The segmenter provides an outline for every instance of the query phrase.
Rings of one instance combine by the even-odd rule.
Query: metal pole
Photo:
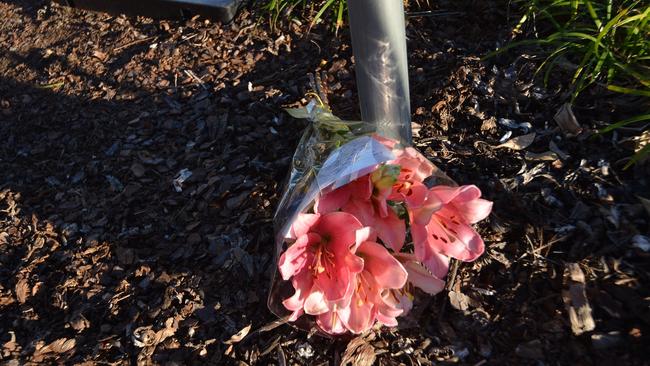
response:
[[[396,139],[405,144],[410,144],[412,139],[410,112],[410,106],[404,11],[402,0],[349,0],[348,5],[357,84],[362,120],[377,123],[377,132],[386,137]]]

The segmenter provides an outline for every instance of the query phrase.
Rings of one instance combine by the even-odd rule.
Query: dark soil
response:
[[[345,118],[358,118],[349,35],[343,30],[338,39],[326,30],[292,23],[272,32],[245,9],[232,26],[215,25],[200,18],[188,21],[162,21],[81,11],[39,1],[0,1],[0,362],[11,366],[34,363],[99,364],[334,364],[356,357],[358,365],[375,357],[380,364],[536,364],[647,364],[650,326],[649,252],[644,247],[650,224],[648,165],[621,170],[631,150],[623,142],[630,131],[619,131],[617,139],[589,132],[629,112],[612,105],[596,91],[573,108],[585,132],[577,136],[565,136],[552,119],[566,99],[560,75],[556,86],[545,89],[531,82],[535,64],[530,57],[507,55],[481,63],[479,57],[509,39],[508,5],[493,1],[438,2],[430,15],[408,20],[413,120],[422,126],[414,144],[460,184],[477,184],[495,204],[493,215],[479,226],[489,248],[481,261],[457,266],[449,277],[449,291],[432,298],[424,297],[399,329],[381,329],[351,341],[327,339],[277,322],[265,305],[273,267],[273,212],[304,122],[290,119],[281,107],[303,104],[311,73],[322,74],[334,112]],[[523,150],[493,148],[509,129],[499,122],[503,118],[532,125],[536,142]],[[596,328],[575,336],[569,314],[580,300],[588,301]],[[551,141],[565,156],[542,160],[531,154],[547,152]],[[176,190],[172,182],[185,168],[193,174]],[[512,137],[525,134],[515,128]]]

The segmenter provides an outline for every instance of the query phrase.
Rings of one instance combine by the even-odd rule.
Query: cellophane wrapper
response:
[[[286,110],[292,117],[308,119],[310,123],[305,130],[295,151],[283,192],[273,219],[275,232],[275,243],[272,281],[268,299],[268,308],[281,319],[291,313],[283,306],[282,301],[291,296],[294,291],[290,281],[283,281],[278,272],[277,264],[280,256],[287,247],[285,239],[294,220],[300,213],[304,213],[313,207],[315,200],[325,193],[340,187],[364,175],[372,172],[381,164],[394,159],[393,152],[375,138],[376,124],[358,121],[343,121],[331,113],[327,107],[317,105],[313,100],[306,107]],[[429,187],[441,184],[456,186],[455,182],[439,169],[435,167],[433,175],[426,182]],[[292,324],[301,328],[310,329],[314,323],[310,316],[304,315]],[[400,147],[407,147],[408,143],[400,141]]]

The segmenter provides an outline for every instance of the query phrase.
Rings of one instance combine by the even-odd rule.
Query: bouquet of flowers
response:
[[[484,251],[484,242],[471,225],[489,216],[492,206],[491,202],[481,198],[481,191],[474,185],[458,186],[414,148],[400,146],[398,142],[373,134],[371,125],[360,122],[343,122],[324,109],[311,103],[307,108],[289,111],[293,116],[311,118],[312,123],[305,134],[295,155],[288,186],[276,214],[277,236],[276,240],[277,272],[269,298],[269,308],[280,316],[286,315],[291,322],[306,318],[314,321],[323,332],[330,334],[361,333],[378,323],[388,326],[397,326],[397,317],[405,315],[413,306],[414,287],[433,295],[444,289],[450,258],[468,262],[476,260]]]

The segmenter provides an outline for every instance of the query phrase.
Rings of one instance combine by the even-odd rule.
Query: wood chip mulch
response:
[[[449,275],[449,290],[432,298],[422,296],[398,329],[378,329],[353,339],[333,340],[277,322],[265,305],[274,263],[272,216],[304,122],[288,118],[281,107],[304,104],[311,73],[322,77],[334,112],[344,118],[358,118],[353,62],[347,30],[336,37],[321,25],[313,29],[294,21],[272,30],[246,8],[233,25],[223,26],[198,18],[186,21],[165,21],[81,11],[41,1],[0,1],[0,363],[8,365],[41,364],[264,364],[430,365],[435,364],[596,364],[645,365],[650,328],[650,201],[649,164],[622,169],[631,150],[623,141],[634,131],[621,131],[617,139],[592,133],[635,107],[614,107],[602,98],[581,99],[572,111],[583,130],[576,136],[560,129],[553,118],[567,99],[560,75],[548,88],[532,82],[536,65],[532,58],[502,56],[483,62],[479,58],[509,38],[508,7],[499,1],[463,2],[439,1],[428,16],[409,18],[408,29],[413,118],[419,127],[415,145],[460,184],[477,184],[495,204],[494,214],[478,227],[487,243],[486,254],[475,263],[458,263]],[[512,138],[535,132],[535,138],[498,148],[509,130]]]

